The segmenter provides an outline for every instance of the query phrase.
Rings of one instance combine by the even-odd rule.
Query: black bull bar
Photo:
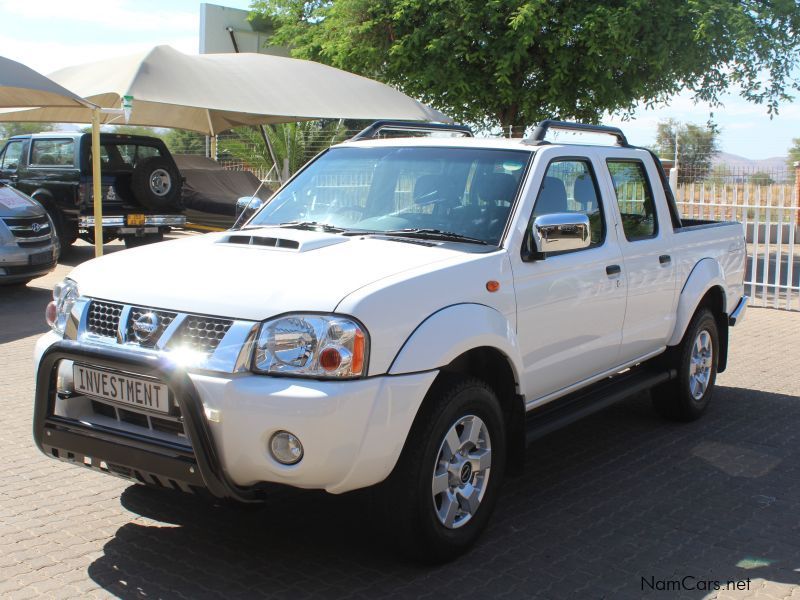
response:
[[[76,456],[91,457],[93,467],[96,460],[148,475],[154,475],[181,483],[180,488],[204,488],[215,497],[233,499],[244,502],[256,502],[263,498],[263,486],[241,487],[229,480],[221,465],[197,390],[185,370],[159,356],[132,354],[116,348],[90,348],[70,340],[61,340],[48,347],[42,356],[36,377],[36,387],[33,420],[33,437],[38,448],[46,455],[71,460]],[[55,415],[53,409],[56,393],[56,380],[58,361],[65,359],[114,370],[127,369],[155,378],[167,384],[182,415],[185,432],[191,444],[191,449],[158,441],[128,432],[81,423]]]

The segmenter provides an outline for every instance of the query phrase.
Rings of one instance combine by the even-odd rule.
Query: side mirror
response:
[[[588,216],[582,213],[553,213],[535,217],[531,229],[532,249],[533,258],[544,258],[544,254],[575,250],[587,248],[591,244],[590,233],[590,226]]]
[[[239,197],[235,205],[235,212],[236,220],[234,226],[234,228],[241,225],[246,221],[265,204],[261,198],[255,196]]]

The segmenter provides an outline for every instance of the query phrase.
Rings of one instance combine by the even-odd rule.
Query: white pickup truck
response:
[[[148,484],[248,502],[264,501],[275,484],[340,493],[375,485],[378,510],[395,543],[422,558],[445,561],[468,548],[489,521],[505,473],[521,470],[526,443],[626,396],[650,389],[656,410],[671,419],[699,418],[711,400],[716,374],[726,367],[729,328],[744,316],[745,240],[741,224],[681,220],[659,162],[650,151],[630,146],[619,129],[546,121],[526,140],[475,139],[467,136],[381,137],[381,126],[320,154],[257,210],[249,209],[234,229],[111,254],[78,266],[56,289],[46,316],[53,329],[37,343],[34,438],[45,455]],[[553,127],[611,134],[614,146],[547,143],[544,134]]]

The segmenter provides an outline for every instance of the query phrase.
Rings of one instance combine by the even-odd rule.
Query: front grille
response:
[[[5,224],[17,239],[38,238],[51,235],[50,221],[46,215],[45,216],[33,217],[3,218]]]
[[[184,347],[208,353],[213,352],[219,345],[221,341],[232,325],[232,320],[190,315],[183,322],[169,344],[169,348]]]
[[[174,312],[162,311],[139,307],[135,307],[131,309],[127,325],[126,338],[129,343],[136,343],[145,347],[153,347],[178,314]],[[136,320],[150,312],[158,318],[158,327],[145,341],[139,341],[136,336],[133,325]]]
[[[92,301],[89,308],[87,319],[87,328],[89,332],[102,336],[116,338],[121,314],[123,306],[121,304],[99,301]]]
[[[26,240],[22,239],[18,240],[17,244],[21,247],[27,248],[32,247],[44,247],[49,245],[53,242],[49,236],[42,239],[32,239]]]
[[[210,355],[218,348],[222,340],[234,325],[234,320],[205,316],[188,314],[139,306],[124,305],[120,303],[97,300],[92,300],[87,311],[86,330],[92,334],[117,340],[119,328],[123,329],[120,343],[136,345],[146,349],[155,348],[167,350],[187,349]],[[150,313],[157,319],[157,325],[154,331],[144,339],[138,340],[134,326],[138,319],[147,324],[147,319],[141,319]],[[139,334],[142,337],[142,327]]]

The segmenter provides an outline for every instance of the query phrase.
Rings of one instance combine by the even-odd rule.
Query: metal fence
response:
[[[703,179],[687,177],[690,182],[678,184],[675,193],[677,203],[683,217],[712,220],[736,220],[744,225],[748,253],[745,283],[746,292],[751,298],[752,305],[789,310],[800,310],[800,187],[795,169],[765,171],[755,168],[729,168],[723,177],[710,175]]]

